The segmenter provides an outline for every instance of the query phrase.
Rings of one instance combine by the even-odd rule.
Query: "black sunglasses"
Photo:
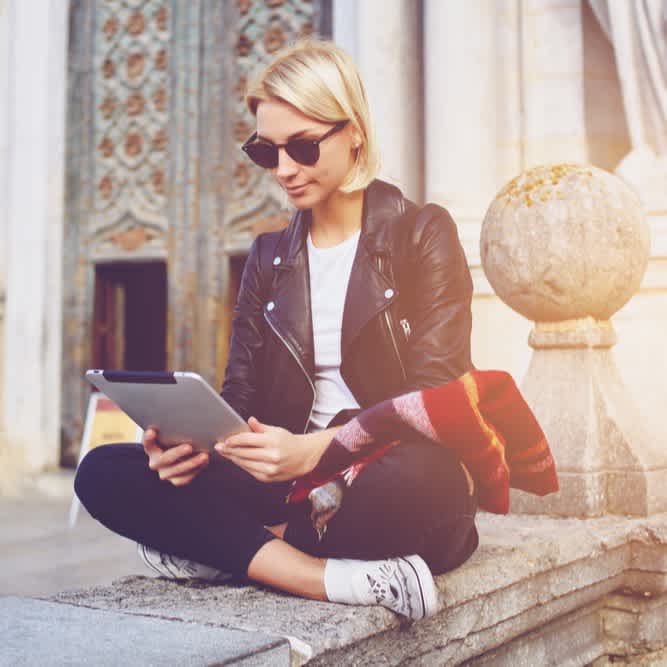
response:
[[[285,148],[286,152],[293,160],[302,165],[311,166],[317,162],[320,156],[319,144],[329,137],[343,129],[350,122],[346,119],[337,123],[319,139],[293,139],[284,144],[276,144],[262,140],[258,140],[256,131],[243,145],[242,149],[254,163],[265,169],[272,169],[278,166],[280,148]]]

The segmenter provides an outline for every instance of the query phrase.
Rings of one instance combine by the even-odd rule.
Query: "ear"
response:
[[[363,140],[361,134],[356,127],[352,126],[350,131],[350,135],[352,140],[352,149],[357,150],[362,146]]]

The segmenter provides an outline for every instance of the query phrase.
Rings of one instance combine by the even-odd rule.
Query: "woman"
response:
[[[246,99],[258,128],[242,148],[259,167],[268,168],[297,211],[286,231],[260,235],[254,242],[245,267],[236,308],[223,396],[249,423],[251,431],[216,444],[216,454],[196,453],[188,443],[162,450],[156,432],[148,430],[142,445],[116,445],[95,449],[82,461],[75,483],[77,494],[91,514],[111,529],[140,543],[145,561],[163,575],[217,578],[226,572],[305,597],[346,603],[381,604],[413,620],[436,612],[438,595],[432,576],[465,562],[477,546],[474,491],[464,468],[446,449],[421,440],[402,442],[364,469],[345,494],[343,502],[321,539],[311,523],[309,503],[285,504],[291,481],[313,470],[340,425],[358,411],[389,397],[452,380],[470,369],[471,279],[454,224],[446,211],[432,205],[420,210],[392,186],[375,179],[379,163],[364,87],[350,56],[331,43],[310,41],[281,52],[249,89]]]

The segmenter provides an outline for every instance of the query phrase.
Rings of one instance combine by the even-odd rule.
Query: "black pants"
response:
[[[292,506],[284,503],[291,483],[261,483],[231,462],[213,453],[210,464],[188,485],[180,488],[160,479],[157,473],[149,469],[142,446],[134,444],[105,445],[92,450],[80,464],[75,481],[75,492],[90,514],[114,532],[164,552],[187,558],[243,577],[255,553],[268,541],[276,538],[264,527],[289,522],[283,539],[303,551],[317,556],[376,559],[416,553],[423,557],[435,575],[451,569],[465,561],[477,547],[478,537],[474,522],[476,499],[469,494],[467,481],[460,465],[446,450],[430,443],[416,442],[394,447],[380,460],[366,467],[345,492],[342,507],[330,521],[321,543],[311,523],[309,501]]]

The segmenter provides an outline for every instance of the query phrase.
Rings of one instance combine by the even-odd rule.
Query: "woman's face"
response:
[[[317,162],[311,166],[302,165],[291,158],[282,147],[279,151],[278,166],[270,171],[288,196],[292,204],[299,209],[314,208],[326,202],[332,194],[336,193],[348,174],[353,164],[353,154],[355,147],[360,144],[359,133],[349,124],[344,128],[327,138],[319,144],[320,156]],[[285,144],[291,139],[318,139],[331,130],[334,124],[313,119],[285,102],[276,100],[259,102],[256,115],[258,139],[276,144]]]

